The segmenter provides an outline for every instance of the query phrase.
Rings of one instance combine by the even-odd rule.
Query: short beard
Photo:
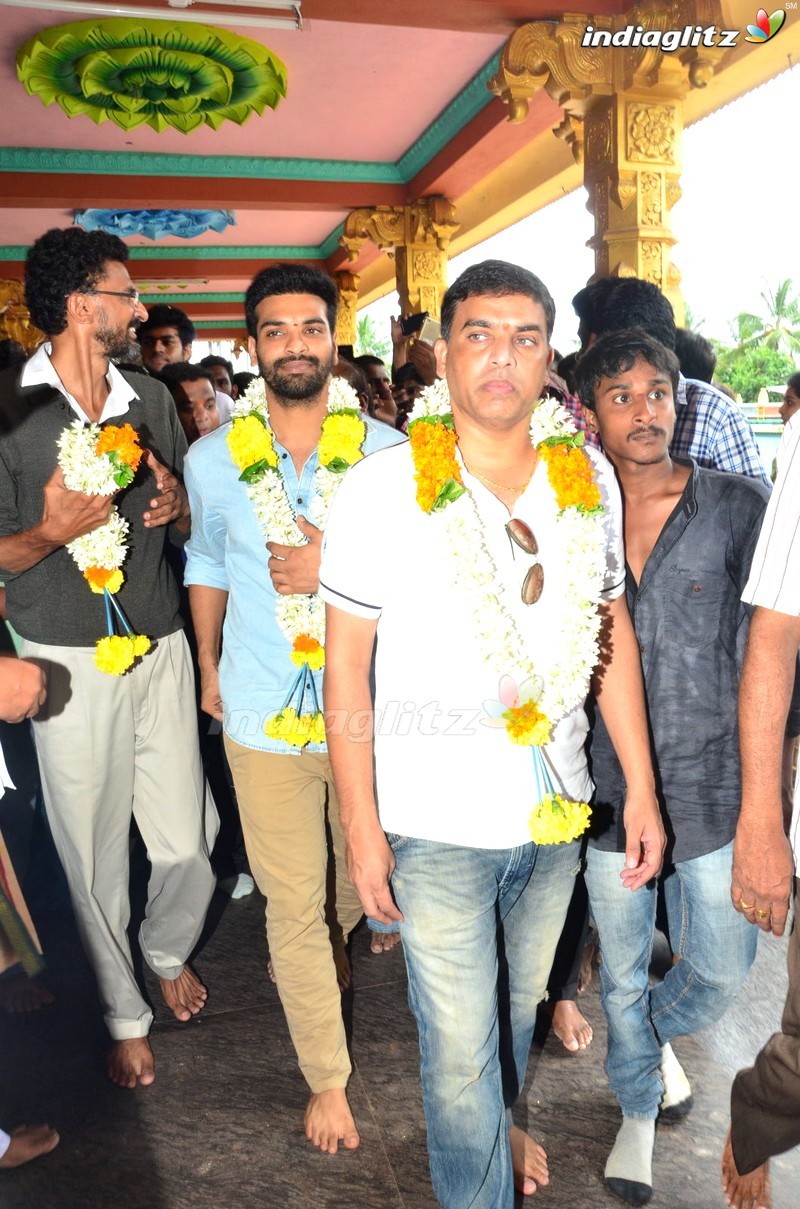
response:
[[[333,352],[325,364],[318,358],[309,355],[303,358],[313,366],[313,370],[306,375],[286,374],[281,372],[280,367],[283,362],[296,360],[297,358],[281,358],[276,362],[265,366],[259,359],[259,368],[265,382],[272,390],[278,399],[287,407],[301,406],[313,403],[329,381],[335,361],[335,355]]]
[[[124,332],[113,329],[103,319],[99,325],[96,334],[96,338],[105,356],[110,360],[123,360],[138,359],[139,345],[137,340],[130,333],[130,329],[126,328]]]

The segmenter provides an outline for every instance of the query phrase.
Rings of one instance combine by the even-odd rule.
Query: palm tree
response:
[[[705,319],[695,314],[689,303],[685,303],[684,328],[688,331],[697,333],[701,333],[705,323]]]
[[[392,354],[391,343],[389,339],[378,334],[372,316],[364,315],[357,319],[356,351],[358,355],[371,354],[378,357],[386,363],[391,364]]]
[[[794,286],[791,279],[784,279],[774,292],[768,289],[760,294],[766,314],[742,312],[736,317],[732,330],[739,347],[763,347],[786,353],[795,359],[800,352],[800,299],[794,293]]]

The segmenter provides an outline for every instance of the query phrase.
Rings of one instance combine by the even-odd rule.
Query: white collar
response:
[[[19,383],[23,388],[38,385],[48,385],[59,391],[67,400],[75,414],[86,423],[92,422],[77,400],[69,393],[59,377],[50,357],[52,346],[48,342],[39,348],[24,365]],[[109,361],[106,379],[109,387],[109,393],[100,416],[99,423],[128,413],[130,402],[137,397],[136,391],[113,364]]]

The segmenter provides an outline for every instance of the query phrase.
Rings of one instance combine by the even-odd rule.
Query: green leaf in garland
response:
[[[455,480],[451,478],[445,481],[436,498],[431,508],[430,512],[437,512],[456,500],[465,493],[466,488]]]
[[[271,468],[266,460],[262,458],[249,466],[240,474],[239,481],[252,485],[260,481],[266,472]]]

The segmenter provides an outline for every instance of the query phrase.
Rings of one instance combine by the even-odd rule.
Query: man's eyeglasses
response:
[[[541,597],[544,585],[544,572],[542,564],[538,560],[539,549],[537,540],[533,532],[525,522],[515,517],[504,526],[510,539],[527,554],[537,557],[537,561],[528,570],[523,581],[521,591],[521,598],[526,605],[535,604]]]
[[[134,308],[139,304],[140,298],[139,291],[134,288],[127,291],[114,291],[95,289],[80,291],[85,294],[94,295],[105,295],[118,297],[127,299],[131,303]]]

